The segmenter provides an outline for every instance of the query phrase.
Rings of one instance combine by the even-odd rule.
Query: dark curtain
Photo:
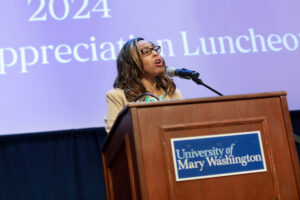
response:
[[[0,137],[0,200],[97,200],[106,199],[101,156],[101,146],[106,136],[104,128],[94,128],[90,129],[85,129],[29,134],[6,136]]]

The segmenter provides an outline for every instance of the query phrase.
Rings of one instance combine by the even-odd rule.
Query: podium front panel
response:
[[[147,180],[147,189],[149,199],[160,199],[158,194],[164,194],[164,197],[168,196],[168,199],[242,199],[299,199],[297,182],[293,165],[287,134],[291,134],[286,130],[282,106],[281,98],[276,98],[271,98],[249,99],[234,101],[171,105],[155,107],[147,107],[137,109],[138,120],[148,123],[139,123],[139,127],[138,131],[143,149],[143,159],[145,176]],[[175,175],[170,140],[174,138],[223,134],[241,132],[257,131],[259,130],[262,136],[262,141],[267,169],[265,172],[217,177],[213,178],[191,180],[179,182],[175,180]]]

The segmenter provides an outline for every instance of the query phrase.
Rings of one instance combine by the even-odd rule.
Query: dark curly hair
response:
[[[146,93],[146,89],[139,78],[145,75],[144,69],[140,55],[138,47],[138,41],[144,40],[143,38],[139,37],[130,40],[126,42],[120,51],[117,60],[117,66],[118,74],[114,82],[113,87],[123,89],[126,97],[127,101],[130,102],[134,101],[140,94]],[[156,77],[157,85],[157,89],[164,91],[166,95],[173,95],[176,89],[176,86],[172,79],[168,77],[164,69],[163,73]],[[163,65],[165,68],[165,62],[163,59]]]

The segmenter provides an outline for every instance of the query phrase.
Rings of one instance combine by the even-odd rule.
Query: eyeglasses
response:
[[[141,54],[145,56],[151,55],[152,53],[152,51],[157,51],[155,52],[160,53],[161,49],[161,47],[159,46],[155,46],[152,48],[146,47],[140,50]]]

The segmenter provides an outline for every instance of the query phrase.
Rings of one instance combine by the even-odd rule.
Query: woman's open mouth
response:
[[[163,59],[156,59],[154,63],[156,66],[162,66],[163,65],[162,60]]]

